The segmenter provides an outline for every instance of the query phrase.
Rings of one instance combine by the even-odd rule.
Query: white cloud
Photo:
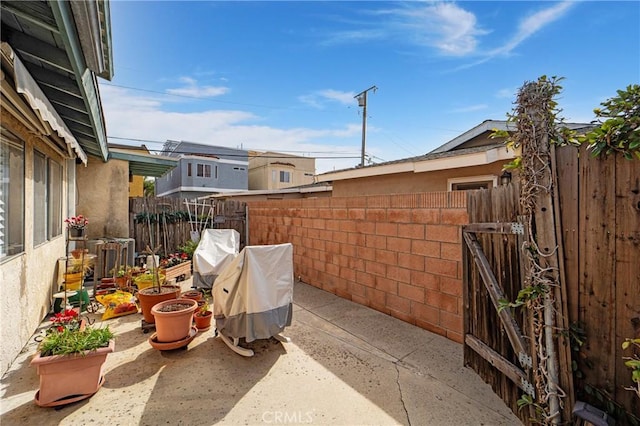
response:
[[[299,96],[298,100],[303,103],[314,108],[322,109],[327,102],[337,102],[346,105],[355,105],[357,101],[354,99],[355,93],[353,92],[347,92],[331,89],[326,89]]]
[[[509,54],[522,43],[549,24],[561,18],[574,6],[575,2],[569,1],[564,1],[539,11],[523,19],[518,26],[516,33],[503,45],[493,49],[486,53],[483,58],[475,62],[461,66],[457,70],[469,68],[486,62],[498,56]]]
[[[487,33],[477,25],[477,20],[474,14],[453,3],[438,2],[426,4],[422,3],[418,6],[410,3],[406,8],[381,11],[377,13],[391,16],[390,24],[397,36],[406,39],[408,35],[410,41],[417,44],[437,48],[443,55],[460,56],[471,54],[476,50],[478,42],[477,37]]]
[[[220,96],[229,92],[229,88],[225,86],[199,86],[197,80],[190,77],[181,77],[180,81],[186,85],[179,88],[167,89],[166,92],[173,95],[177,95],[200,98]]]
[[[287,152],[317,157],[337,154],[336,157],[352,156],[358,157],[361,126],[358,122],[341,127],[327,129],[297,128],[277,128],[258,124],[263,118],[247,111],[214,109],[196,112],[178,112],[165,110],[165,104],[171,101],[168,96],[148,94],[139,95],[129,90],[101,84],[100,89],[108,136],[131,139],[133,144],[139,145],[143,142],[149,149],[159,150],[165,140],[185,140],[206,144],[238,148]],[[352,167],[359,163],[359,158],[338,158],[334,159],[317,159],[316,166],[318,173],[330,170]],[[119,139],[111,139],[115,143],[127,143]]]
[[[563,17],[574,4],[573,2],[565,1],[537,12],[527,17],[520,22],[516,33],[507,43],[491,52],[492,56],[503,54],[508,54],[520,44],[547,25]]]

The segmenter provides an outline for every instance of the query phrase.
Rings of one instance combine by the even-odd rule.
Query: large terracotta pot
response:
[[[36,404],[42,406],[53,406],[65,404],[87,398],[97,392],[103,381],[103,368],[108,354],[115,350],[115,341],[111,340],[108,347],[100,348],[94,351],[89,351],[80,354],[47,356],[43,357],[38,353],[32,360],[30,364],[36,367],[40,380],[40,386],[35,399]]]
[[[139,291],[137,295],[145,322],[154,324],[155,320],[154,316],[151,312],[152,307],[156,304],[167,300],[176,299],[180,296],[181,288],[180,286],[162,286],[160,294],[155,287],[147,288]]]
[[[161,302],[153,306],[151,311],[155,318],[157,341],[161,343],[166,343],[179,341],[184,339],[189,336],[194,312],[198,306],[197,301],[190,299],[174,299]]]

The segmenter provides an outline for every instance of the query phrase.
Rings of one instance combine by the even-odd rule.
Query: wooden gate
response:
[[[465,284],[464,297],[464,354],[465,364],[475,370],[513,410],[517,411],[518,401],[523,393],[535,397],[535,392],[530,371],[532,360],[529,345],[525,338],[526,320],[523,310],[499,309],[499,300],[515,300],[521,287],[522,266],[519,251],[523,241],[525,226],[517,221],[520,214],[518,201],[519,187],[516,183],[488,190],[468,192],[468,210],[470,224],[462,228],[465,245],[463,252],[464,280]],[[527,424],[533,413],[526,410],[519,413],[522,421]]]
[[[563,324],[557,330],[559,335],[578,328],[585,331],[579,352],[573,352],[573,364],[559,356],[561,382],[571,380],[572,369],[577,369],[575,389],[568,385],[565,406],[571,408],[573,399],[584,400],[614,417],[618,424],[639,424],[637,415],[640,399],[624,388],[632,386],[630,370],[624,364],[624,357],[632,355],[631,351],[622,351],[621,344],[625,338],[640,338],[640,268],[637,263],[640,255],[640,160],[629,161],[619,156],[607,158],[592,158],[584,147],[565,146],[557,149],[554,155],[558,177],[557,184],[559,219],[556,223],[560,254],[564,264],[561,279],[565,294],[567,309],[560,309]],[[517,402],[523,394],[530,394],[533,377],[528,367],[530,355],[535,369],[536,358],[532,352],[531,326],[525,309],[506,309],[498,313],[496,301],[502,298],[514,302],[522,286],[524,271],[521,249],[527,228],[520,228],[519,189],[517,183],[488,190],[468,192],[468,210],[470,225],[463,227],[464,246],[464,350],[465,364],[475,370],[526,424],[533,414],[530,410],[519,411]],[[566,338],[559,344],[568,346]]]

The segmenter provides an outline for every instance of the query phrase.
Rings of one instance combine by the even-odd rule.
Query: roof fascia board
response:
[[[515,125],[505,121],[491,120],[487,120],[453,139],[430,152],[431,153],[435,153],[446,152],[486,132],[494,129],[503,130],[515,130]]]
[[[413,170],[413,162],[403,162],[405,163],[390,164],[386,165],[366,167],[354,169],[335,172],[330,172],[319,175],[317,175],[317,182],[327,182],[337,180],[341,180],[361,178],[383,175],[412,172]]]
[[[170,157],[155,155],[147,154],[140,152],[136,152],[114,148],[110,148],[110,158],[118,159],[122,160],[143,162],[153,164],[160,164],[170,166],[177,166],[179,162],[177,159]]]
[[[196,155],[180,155],[178,158],[185,160],[209,161],[211,162],[231,164],[248,166],[248,161],[233,160],[215,157],[202,156]]]
[[[489,150],[461,155],[434,159],[414,163],[414,172],[417,173],[434,171],[457,168],[470,167],[489,164],[493,163],[497,161],[507,160],[515,158],[515,153],[507,150],[506,148],[494,148]]]
[[[74,74],[81,91],[88,110],[90,120],[96,134],[96,139],[101,159],[106,162],[108,158],[108,152],[106,135],[102,110],[97,90],[97,83],[94,78],[92,73],[86,65],[76,29],[75,21],[70,8],[69,2],[65,1],[49,2],[53,14],[60,30],[60,35],[65,45],[72,66],[74,70]]]
[[[78,37],[84,53],[86,62],[89,68],[99,76],[110,81],[113,75],[111,36],[109,23],[110,21],[110,9],[108,1],[86,1],[70,1],[72,14],[76,17]]]
[[[236,196],[243,195],[247,196],[258,195],[272,195],[283,194],[300,193],[304,193],[327,192],[332,190],[332,185],[324,185],[320,186],[307,188],[287,188],[267,190],[251,190],[243,191],[227,192],[223,194],[214,194],[210,196],[212,198],[230,196]]]

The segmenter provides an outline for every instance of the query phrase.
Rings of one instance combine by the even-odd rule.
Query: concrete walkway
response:
[[[117,335],[116,352],[108,356],[104,386],[92,398],[57,409],[37,407],[32,399],[38,387],[38,376],[29,362],[37,348],[32,339],[1,380],[1,425],[202,425],[225,424],[234,425],[287,424],[348,425],[521,425],[519,421],[485,383],[472,371],[462,366],[462,346],[439,336],[302,283],[295,283],[293,324],[283,332],[293,341],[282,344],[273,339],[257,341],[249,345],[257,354],[252,358],[244,358],[234,353],[210,330],[199,334],[186,350],[158,351],[150,346],[140,327],[141,315],[131,315],[106,321]]]

